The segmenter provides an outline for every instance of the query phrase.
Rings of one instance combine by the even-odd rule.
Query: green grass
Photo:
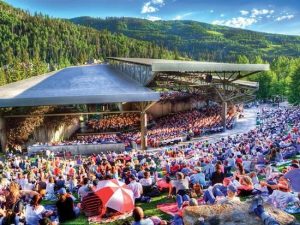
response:
[[[163,195],[156,197],[152,198],[150,203],[137,203],[136,205],[141,207],[144,210],[145,216],[149,217],[150,216],[157,216],[164,220],[168,220],[167,221],[171,220],[171,216],[167,214],[166,214],[161,211],[157,209],[157,205],[165,203],[168,203],[175,202],[175,200],[171,198],[167,198],[167,194],[163,194]],[[80,215],[79,217],[74,220],[63,223],[65,225],[85,225],[89,224],[87,219],[84,215]],[[125,222],[132,222],[132,218],[129,218],[125,220],[119,220],[111,223],[107,223],[107,225],[121,225]],[[42,202],[43,206],[45,204],[56,204],[54,203],[56,202],[43,200]],[[300,214],[294,214],[295,217],[298,222],[300,222]],[[286,167],[289,164],[283,165],[279,167],[277,167],[281,172],[282,168]],[[249,199],[249,197],[242,197],[241,200],[242,201]],[[259,180],[263,179],[265,177],[259,176]],[[294,157],[299,159],[299,156]],[[77,195],[74,196],[78,199]]]
[[[225,36],[221,33],[216,31],[211,30],[207,30],[207,34],[208,33],[212,35],[219,36]]]
[[[150,203],[137,203],[136,206],[143,208],[146,217],[155,216],[157,216],[164,220],[170,220],[171,216],[162,212],[163,211],[158,210],[156,206],[160,204],[167,203],[175,202],[175,200],[171,198],[167,198],[166,194],[160,196],[152,198]],[[89,224],[87,219],[84,215],[80,215],[79,217],[71,221],[69,221],[62,224],[66,225],[84,225]],[[119,220],[111,223],[107,223],[107,225],[120,225],[127,221],[132,222],[132,218],[129,218],[125,220]],[[42,203],[43,205],[48,204],[52,205],[56,202],[43,200]]]

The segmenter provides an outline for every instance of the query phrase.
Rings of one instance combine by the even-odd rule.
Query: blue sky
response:
[[[273,33],[300,35],[300,0],[4,0],[14,6],[28,10],[31,12],[41,12],[54,17],[67,18],[82,16],[102,17],[103,18],[111,16],[122,17],[122,16],[143,18],[151,20],[193,20],[215,24]]]

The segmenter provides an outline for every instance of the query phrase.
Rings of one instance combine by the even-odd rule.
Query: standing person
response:
[[[56,203],[57,211],[60,223],[70,220],[75,219],[76,217],[79,213],[79,209],[74,207],[74,202],[72,197],[68,195],[65,188],[61,188],[58,192],[59,196],[59,200]]]

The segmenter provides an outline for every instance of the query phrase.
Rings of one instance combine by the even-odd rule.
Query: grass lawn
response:
[[[166,198],[168,197],[165,193],[164,195],[157,197],[152,198],[150,203],[137,203],[136,205],[141,207],[142,209],[143,207],[144,212],[147,217],[152,216],[157,216],[165,220],[170,220],[171,218],[172,217],[168,215],[157,209],[156,206],[160,204],[165,203],[175,202],[175,199]],[[89,224],[87,219],[83,214],[76,219],[75,220],[64,223],[64,225],[84,225]],[[109,225],[120,225],[127,221],[130,222],[133,220],[129,218],[125,220],[120,220],[112,223],[106,224]],[[42,204],[55,204],[55,202],[47,201],[43,200]],[[300,222],[300,214],[294,214],[294,215],[298,222]],[[280,171],[287,165],[283,165],[277,168],[280,170]],[[241,198],[241,201],[244,201],[248,198]],[[295,158],[299,159],[299,156],[295,157]],[[260,181],[263,177],[259,177]],[[77,198],[78,197],[75,193],[75,197]]]
[[[137,203],[136,205],[142,207],[146,216],[154,216],[154,215],[159,217],[162,219],[166,220],[170,220],[171,218],[172,217],[162,212],[155,207],[159,204],[173,202],[176,200],[168,198],[167,199],[167,195],[163,195],[161,196],[152,198],[150,203]],[[67,225],[82,225],[89,224],[87,218],[83,215],[81,215],[81,216],[74,220],[64,223],[62,224]],[[131,218],[129,218],[125,220],[120,220],[112,223],[106,224],[109,225],[120,225],[127,221],[131,222],[132,221]],[[52,202],[43,201],[43,204],[55,204]]]
[[[140,206],[144,211],[146,216],[157,216],[165,220],[170,220],[171,216],[168,215],[157,209],[156,206],[163,203],[168,203],[176,201],[173,199],[167,198],[166,194],[164,194],[164,195],[157,197],[152,198],[150,203],[138,203],[137,206]],[[74,220],[63,223],[65,225],[85,225],[89,224],[87,219],[84,215],[80,215],[79,217]],[[130,222],[133,220],[129,218],[125,220],[121,220],[114,222],[106,224],[108,225],[120,225],[127,221]],[[41,202],[44,204],[55,204],[54,202],[46,201]],[[300,222],[300,214],[295,214],[296,219]],[[242,202],[246,200],[246,198],[241,198]]]

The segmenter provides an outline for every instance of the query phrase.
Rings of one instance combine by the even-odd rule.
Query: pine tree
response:
[[[294,104],[299,105],[300,103],[300,66],[299,66],[292,75],[291,78],[291,82],[289,86],[289,97],[288,95],[289,102]]]

